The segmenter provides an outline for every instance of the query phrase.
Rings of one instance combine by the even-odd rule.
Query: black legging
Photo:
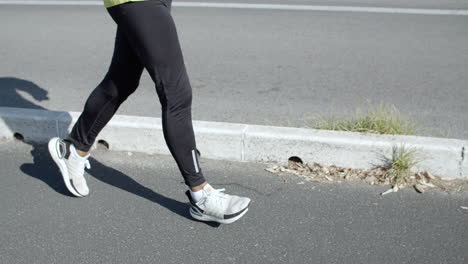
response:
[[[76,148],[83,151],[88,151],[99,133],[112,117],[119,107],[137,88],[143,69],[146,69],[154,82],[162,109],[162,119],[163,131],[166,143],[177,164],[186,184],[191,187],[201,185],[205,180],[199,166],[191,114],[192,92],[185,66],[174,22],[170,13],[170,2],[154,0],[154,1],[130,2],[111,7],[107,9],[117,26],[114,52],[109,70],[103,80],[93,91],[87,100],[83,111],[66,140],[71,141]]]

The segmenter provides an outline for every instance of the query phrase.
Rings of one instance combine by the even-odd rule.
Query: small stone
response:
[[[440,179],[444,181],[453,181],[458,180],[456,178],[446,177],[441,177]]]
[[[313,162],[309,162],[305,165],[311,170],[315,169],[315,163]]]
[[[303,167],[300,167],[296,169],[299,171],[302,172],[309,171],[307,169]]]
[[[423,175],[428,179],[431,179],[432,180],[436,178],[431,174],[429,172],[425,171],[424,173],[423,171]]]
[[[417,183],[419,184],[415,184],[414,187],[416,191],[420,193],[424,193],[428,188],[428,187],[424,185]]]
[[[329,177],[325,175],[324,176],[328,181],[332,182],[333,180]]]
[[[369,184],[374,185],[377,180],[377,178],[373,176],[368,176],[370,177],[366,177],[364,180],[365,182]]]
[[[424,182],[422,182],[421,184],[428,187],[433,188],[437,187],[434,185],[435,184]]]
[[[288,168],[291,169],[296,169],[300,168],[300,166],[301,164],[297,162],[289,160],[288,161]]]

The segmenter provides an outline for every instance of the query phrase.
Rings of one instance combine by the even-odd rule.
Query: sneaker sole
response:
[[[57,150],[58,138],[53,138],[49,141],[48,145],[48,149],[50,154],[52,158],[59,168],[63,179],[66,186],[70,193],[77,197],[85,197],[82,195],[72,186],[68,172],[67,166],[66,165],[62,158],[60,158],[57,152]]]
[[[228,219],[221,219],[211,216],[204,214],[198,215],[200,214],[196,213],[190,206],[190,215],[195,219],[201,221],[206,221],[217,222],[223,224],[229,224],[234,222],[241,218],[243,215],[247,213],[248,209],[247,207],[242,213],[235,217]]]

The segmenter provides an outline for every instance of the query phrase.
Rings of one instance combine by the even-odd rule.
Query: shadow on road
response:
[[[45,108],[30,101],[23,97],[20,93],[21,92],[25,93],[33,97],[38,102],[49,100],[48,93],[49,92],[30,81],[25,80],[12,77],[0,77],[0,106],[9,107],[27,108],[34,109],[42,109],[46,110]]]
[[[127,175],[116,169],[107,166],[93,158],[90,158],[90,161],[92,169],[88,173],[98,180],[123,190],[141,197],[158,204],[177,214],[190,220],[195,220],[190,215],[188,211],[188,204],[164,196],[142,185]],[[215,227],[220,225],[216,223],[206,223],[209,225]]]
[[[100,181],[108,184],[156,203],[181,216],[188,219],[193,220],[187,211],[189,207],[187,203],[183,203],[164,196],[142,185],[127,175],[120,171],[107,166],[94,158],[90,158],[92,170],[87,170],[88,174]],[[48,153],[47,143],[36,143],[24,138],[24,143],[32,146],[31,155],[34,162],[22,164],[20,168],[22,172],[47,184],[50,188],[63,195],[68,196],[72,196],[65,187],[62,177],[56,165]],[[46,110],[47,109],[35,103],[30,101],[20,94],[21,91],[31,96],[38,102],[49,100],[47,91],[30,81],[20,79],[11,77],[0,77],[0,106],[9,107],[15,107]],[[68,115],[66,127],[68,128],[72,121],[72,117]],[[210,226],[216,227],[220,224],[206,222]],[[15,131],[14,124],[6,124],[12,129],[10,130]]]

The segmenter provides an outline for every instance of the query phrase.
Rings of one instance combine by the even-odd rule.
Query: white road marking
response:
[[[204,2],[173,2],[173,7],[191,7],[214,8],[245,9],[278,10],[311,11],[347,12],[387,13],[392,14],[410,14],[433,15],[445,15],[468,16],[468,10],[460,9],[433,9],[411,8],[374,7],[344,6],[333,6],[311,5],[299,5],[277,4],[260,4],[238,3],[226,3]],[[0,0],[0,5],[52,5],[71,6],[75,5],[84,6],[99,6],[103,5],[103,1],[61,1],[19,0]]]

